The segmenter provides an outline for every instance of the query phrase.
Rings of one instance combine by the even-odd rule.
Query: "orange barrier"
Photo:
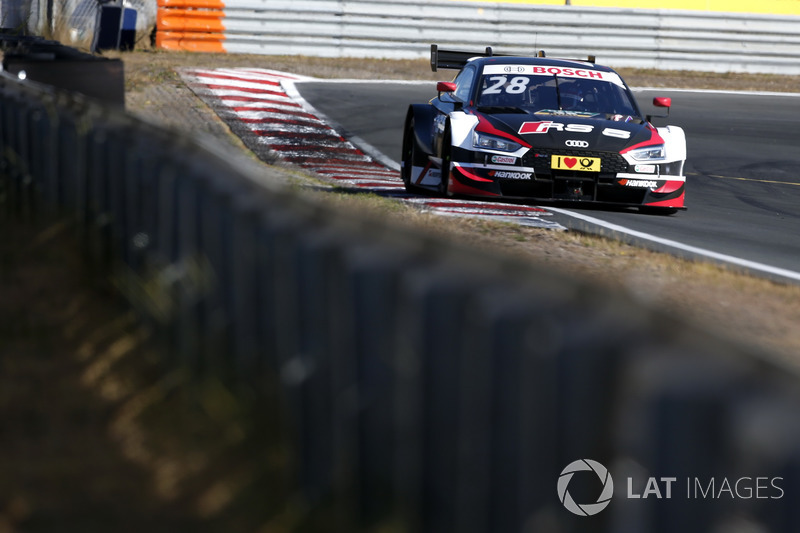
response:
[[[209,32],[223,33],[225,29],[222,20],[225,16],[222,11],[204,11],[177,9],[171,9],[169,10],[159,10],[157,19],[158,29],[166,31]]]
[[[183,50],[201,52],[225,52],[224,44],[225,38],[224,14],[225,3],[218,0],[158,0],[156,46],[163,49],[174,50]]]
[[[226,52],[224,45],[225,35],[218,33],[210,33],[204,34],[193,32],[182,32],[158,31],[156,42],[157,47],[168,50],[201,52],[224,53]]]
[[[226,6],[224,2],[217,0],[158,0],[158,8],[173,8],[196,9],[203,9],[224,10]]]

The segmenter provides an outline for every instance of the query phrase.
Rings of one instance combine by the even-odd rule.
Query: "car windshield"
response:
[[[479,107],[493,107],[518,110],[538,114],[567,115],[587,117],[623,117],[627,119],[638,118],[636,107],[616,74],[589,70],[580,72],[604,74],[608,79],[594,79],[575,76],[561,76],[554,74],[533,75],[529,74],[484,73],[481,80],[480,89],[477,102]],[[568,69],[549,69],[558,71]]]

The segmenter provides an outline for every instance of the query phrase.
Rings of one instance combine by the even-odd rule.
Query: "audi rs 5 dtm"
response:
[[[537,57],[497,56],[488,47],[485,53],[440,50],[432,44],[431,65],[434,72],[440,68],[460,69],[453,81],[437,83],[438,96],[426,104],[411,104],[405,120],[401,172],[407,191],[449,195],[519,198],[621,204],[669,214],[684,208],[686,143],[683,130],[676,126],[654,127],[651,116],[643,117],[629,87],[613,69],[598,65],[591,56],[587,61],[546,58],[541,51]],[[653,105],[670,109],[670,98],[654,98]]]

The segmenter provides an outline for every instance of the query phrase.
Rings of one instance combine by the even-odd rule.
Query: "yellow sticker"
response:
[[[551,169],[580,171],[595,172],[600,172],[601,168],[601,160],[600,158],[553,155],[551,161]]]

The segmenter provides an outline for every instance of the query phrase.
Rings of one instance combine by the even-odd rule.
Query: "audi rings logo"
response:
[[[596,461],[588,459],[577,460],[568,465],[561,473],[559,477],[557,487],[559,499],[566,509],[575,514],[581,516],[591,516],[600,513],[610,503],[613,493],[613,481],[611,476],[606,467]],[[579,504],[574,501],[568,490],[568,486],[576,473],[585,471],[593,472],[599,479],[602,484],[602,491],[595,503]]]
[[[587,141],[580,140],[568,140],[564,143],[569,147],[586,148],[590,145]]]

